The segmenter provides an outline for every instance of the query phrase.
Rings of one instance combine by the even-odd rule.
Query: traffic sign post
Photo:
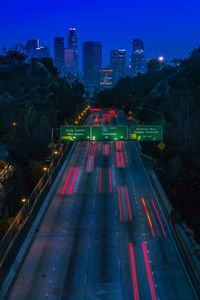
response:
[[[161,151],[165,150],[166,146],[166,145],[163,141],[161,142],[157,145],[157,146],[160,151]]]
[[[130,127],[130,138],[131,140],[144,141],[162,141],[163,139],[163,126],[151,125],[136,125]]]
[[[92,140],[107,141],[123,140],[127,140],[128,138],[128,127],[126,126],[92,126]]]
[[[133,111],[130,110],[128,113],[129,116],[132,116],[133,115]]]
[[[90,130],[91,132],[91,130],[89,126],[62,126],[60,129],[60,134],[61,140],[68,141],[89,141],[91,136]]]

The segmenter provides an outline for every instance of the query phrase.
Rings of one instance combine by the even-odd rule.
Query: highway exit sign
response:
[[[151,125],[135,125],[130,127],[130,138],[131,140],[144,141],[162,141],[163,139],[163,126]]]
[[[126,126],[92,126],[92,140],[106,141],[123,140],[127,140],[128,138],[128,127]]]
[[[85,141],[90,140],[90,127],[88,126],[62,126],[60,129],[60,136],[62,140],[69,141]]]

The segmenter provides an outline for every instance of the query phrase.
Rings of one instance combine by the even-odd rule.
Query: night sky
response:
[[[82,48],[82,42],[86,40],[100,40],[103,44],[103,59],[104,65],[109,63],[109,51],[113,48],[126,48],[130,53],[131,47],[131,41],[134,37],[143,39],[147,58],[157,57],[162,54],[168,59],[175,57],[185,57],[194,48],[200,45],[200,0],[183,1],[177,0],[162,1],[148,0],[129,0],[125,1],[121,0],[110,0],[105,1],[95,0],[23,0],[1,0],[0,7],[0,49],[4,46],[12,46],[18,42],[26,43],[26,40],[30,38],[40,38],[42,45],[53,45],[53,36],[66,36],[67,30],[70,26],[76,26],[78,31],[79,37],[80,48]]]

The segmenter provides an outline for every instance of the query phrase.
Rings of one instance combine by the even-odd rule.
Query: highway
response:
[[[134,142],[77,142],[68,164],[63,173],[39,228],[37,232],[8,298],[10,300],[41,300],[45,299],[98,300],[190,300],[197,299],[183,264],[176,248],[167,224],[151,186],[136,145]],[[97,115],[91,114],[85,124],[90,125],[96,124],[96,117],[98,117],[99,124],[103,124],[103,111]],[[117,119],[110,119],[110,124],[125,124],[125,119],[122,112],[118,112]]]

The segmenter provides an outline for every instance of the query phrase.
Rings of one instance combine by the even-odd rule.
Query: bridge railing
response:
[[[11,267],[22,244],[23,243],[32,224],[39,211],[45,197],[51,186],[51,182],[55,179],[62,164],[65,158],[68,154],[72,146],[72,143],[68,143],[62,144],[61,142],[58,146],[58,151],[61,155],[53,157],[53,158],[50,164],[48,173],[44,174],[37,184],[33,191],[30,195],[26,202],[15,218],[13,222],[6,233],[3,238],[0,242],[0,287],[1,287]]]
[[[155,172],[151,170],[149,173],[151,181],[156,191],[165,213],[169,222],[172,234],[180,251],[182,257],[185,263],[185,265],[195,288],[199,298],[200,296],[200,246],[196,242],[192,230],[188,228],[182,220],[177,212],[173,207],[160,182]]]

